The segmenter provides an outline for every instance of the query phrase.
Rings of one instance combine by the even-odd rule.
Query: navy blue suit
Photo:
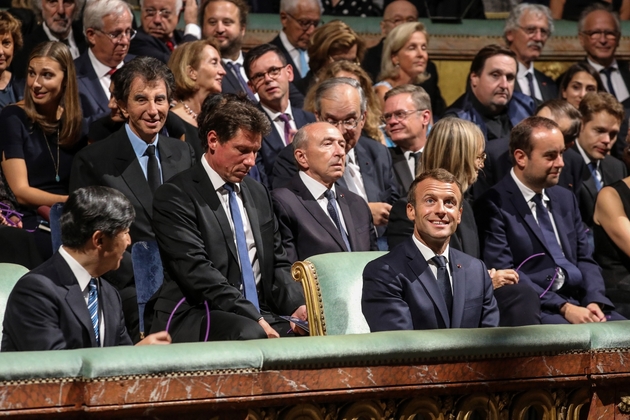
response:
[[[555,99],[558,97],[558,91],[556,83],[549,77],[540,71],[535,69],[534,70],[534,77],[538,84],[542,97],[542,101],[537,100],[535,97],[531,96],[534,100],[537,105],[548,100]],[[514,91],[517,92],[522,93],[522,91],[519,83],[517,81],[515,84]]]
[[[475,215],[478,227],[482,252],[482,259],[491,267],[517,267],[530,256],[541,253],[545,255],[531,258],[518,272],[520,281],[530,284],[540,296],[547,289],[557,267],[545,242],[540,228],[521,192],[509,173],[498,183],[479,199],[475,203]],[[554,186],[545,190],[546,195],[550,198],[551,210],[563,252],[567,260],[578,268],[582,275],[578,278],[571,278],[566,274],[564,286],[558,291],[547,291],[541,299],[543,323],[567,322],[559,313],[559,309],[568,302],[584,307],[593,302],[603,305],[605,310],[614,308],[611,302],[605,295],[605,288],[600,268],[592,258],[575,195],[565,188]]]
[[[167,64],[172,52],[167,46],[165,42],[145,32],[141,26],[136,35],[129,45],[129,53],[138,56],[147,56],[156,58]],[[179,30],[175,30],[173,33],[173,39],[171,40],[175,46],[183,43],[197,40],[196,36],[189,34],[185,35],[183,31]]]
[[[294,71],[294,78],[293,82],[296,83],[301,81],[302,77],[298,67],[297,68],[296,64],[282,42],[279,35],[275,36],[269,43],[278,47],[285,57],[287,64],[291,64]]]
[[[470,328],[499,326],[499,311],[493,293],[492,281],[483,262],[451,247],[449,251],[450,272],[452,273],[453,297],[452,314],[449,314],[435,277],[411,236],[402,243],[395,247],[387,254],[369,263],[364,270],[362,304],[363,313],[372,332],[394,330],[417,330],[447,328]]]

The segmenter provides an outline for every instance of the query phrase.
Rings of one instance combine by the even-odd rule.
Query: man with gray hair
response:
[[[147,56],[154,57],[167,64],[172,52],[179,44],[200,39],[201,35],[201,29],[197,23],[198,6],[195,0],[148,0],[140,0],[141,12],[141,27],[130,45],[130,53],[139,56]],[[176,29],[182,9],[185,25],[185,31]]]
[[[270,43],[280,48],[287,61],[291,65],[294,70],[294,81],[299,81],[309,72],[309,57],[307,51],[310,39],[321,21],[321,6],[318,0],[281,0],[280,5],[280,19],[282,26],[282,30]]]
[[[49,41],[59,41],[67,45],[74,60],[87,49],[87,45],[82,33],[80,17],[86,0],[33,0],[32,5],[38,19],[41,23],[36,27],[32,33],[25,37],[22,49],[14,57],[12,64],[13,74],[18,78],[25,78],[28,65],[28,59],[33,48],[41,43]]]
[[[521,92],[533,98],[538,104],[557,97],[557,88],[555,82],[543,73],[535,69],[533,63],[539,57],[546,42],[554,31],[554,25],[549,8],[543,5],[523,3],[514,7],[505,23],[504,30],[504,36],[509,49],[516,54],[518,65],[515,88],[515,92]]]
[[[128,3],[122,0],[93,0],[88,2],[83,15],[83,22],[84,32],[89,45],[88,50],[75,60],[80,99],[84,118],[94,120],[109,114],[109,108],[111,75],[134,56],[128,55],[129,45],[136,33],[132,26],[133,15]]]

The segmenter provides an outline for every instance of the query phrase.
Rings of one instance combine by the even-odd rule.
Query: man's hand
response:
[[[264,330],[267,335],[268,338],[279,338],[279,336],[278,332],[271,327],[264,319],[265,318],[261,318],[258,322],[259,324]]]
[[[606,317],[604,313],[601,310],[600,306],[596,303],[590,303],[585,307],[589,310],[598,318],[599,322],[606,322]]]
[[[136,344],[137,346],[144,345],[164,345],[171,344],[172,340],[170,334],[166,331],[161,331],[147,336],[142,340]]]
[[[517,284],[519,280],[518,274],[515,270],[511,269],[502,270],[498,270],[494,269],[488,270],[488,271],[493,283],[493,289],[497,289],[506,285]]]
[[[571,324],[576,324],[598,322],[605,322],[605,317],[597,305],[593,303],[589,304],[586,308],[574,305],[570,303],[566,303],[561,307],[560,312]],[[598,308],[595,310],[591,305],[594,305]]]
[[[297,310],[290,316],[306,321],[307,319],[307,310],[305,305],[303,305],[297,308]],[[290,326],[294,333],[298,335],[308,335],[308,333],[301,328],[296,325],[292,322],[290,322]]]
[[[381,202],[375,202],[373,203],[368,203],[373,218],[373,222],[375,226],[383,226],[388,223],[389,215],[392,207],[390,204]]]
[[[198,6],[196,0],[184,0],[184,20],[185,24],[197,24],[198,20]]]

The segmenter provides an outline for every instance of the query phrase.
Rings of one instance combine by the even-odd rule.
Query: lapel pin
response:
[[[461,269],[462,268],[461,264],[457,264],[457,268]]]

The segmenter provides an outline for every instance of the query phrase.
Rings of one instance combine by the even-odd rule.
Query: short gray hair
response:
[[[621,28],[619,15],[615,12],[611,11],[610,7],[600,3],[593,3],[582,11],[579,18],[578,23],[578,34],[584,31],[584,22],[589,14],[593,13],[592,12],[600,10],[605,11],[611,14],[614,20],[617,32],[621,34]]]
[[[74,0],[75,4],[75,9],[72,18],[73,21],[79,20],[81,16],[85,2],[85,0]],[[43,18],[42,13],[42,0],[32,0],[32,7],[35,13],[39,18]]]
[[[284,12],[293,13],[295,12],[299,4],[303,4],[310,3],[317,6],[320,12],[320,14],[323,13],[322,6],[319,0],[280,0],[280,12]]]
[[[122,16],[126,10],[133,21],[134,15],[128,3],[122,0],[88,0],[83,13],[83,30],[85,35],[87,28],[98,29],[103,29],[103,20],[105,16],[112,15],[116,17]]]
[[[518,29],[520,20],[523,15],[528,12],[546,17],[548,22],[549,36],[551,36],[555,30],[554,21],[552,17],[550,9],[546,6],[540,4],[522,3],[514,7],[505,22],[503,34],[507,44],[510,45],[506,35],[510,31]]]
[[[407,93],[410,94],[414,105],[417,110],[428,110],[432,112],[430,97],[423,87],[410,84],[404,84],[396,87],[390,90],[385,94],[384,99],[386,101],[391,97],[401,94]]]
[[[179,15],[180,12],[183,6],[183,1],[181,0],[175,0],[175,8],[174,13],[178,15]],[[142,9],[144,6],[144,0],[139,0],[140,8]]]
[[[365,93],[358,81],[354,79],[345,77],[341,77],[339,78],[332,78],[324,81],[317,86],[315,93],[315,111],[317,114],[321,114],[321,99],[326,96],[328,91],[342,85],[348,85],[354,88],[358,91],[360,98],[360,110],[361,114],[365,114],[367,107],[367,101]]]

